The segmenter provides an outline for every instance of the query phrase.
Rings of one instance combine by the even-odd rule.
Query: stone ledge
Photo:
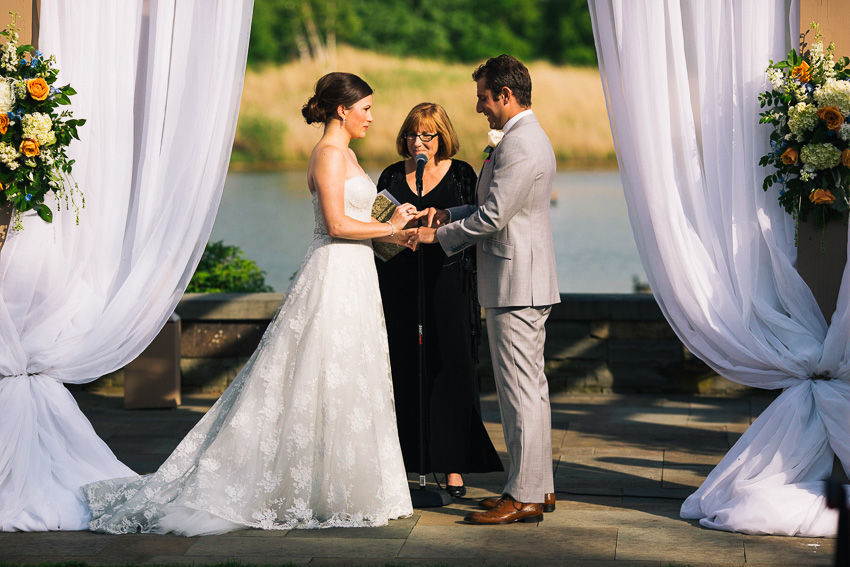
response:
[[[561,302],[553,307],[549,320],[588,321],[611,320],[624,321],[666,321],[653,296],[649,294],[561,294]],[[270,320],[276,312],[285,295],[284,293],[230,293],[214,294],[190,293],[183,296],[175,310],[182,320],[220,320]]]
[[[260,320],[270,320],[275,314],[285,295],[281,293],[224,293],[218,294],[190,293],[184,295],[179,302],[175,311],[183,320],[197,321],[210,320],[222,321],[235,320],[245,321]]]
[[[589,392],[664,392],[729,394],[746,388],[722,378],[688,352],[667,323],[653,296],[646,294],[562,294],[560,304],[554,306],[547,323],[546,372],[552,391]],[[228,385],[256,347],[269,322],[273,318],[285,296],[282,292],[252,294],[185,294],[175,310],[182,320],[181,363],[184,393],[221,391]],[[485,327],[478,371],[482,391],[491,391],[494,387]],[[120,380],[116,375],[113,386],[120,387]]]

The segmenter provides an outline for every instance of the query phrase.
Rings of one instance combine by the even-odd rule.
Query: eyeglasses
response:
[[[407,132],[403,134],[403,138],[410,141],[415,141],[417,137],[424,143],[431,142],[434,138],[439,136],[438,132],[434,134],[425,133],[421,133]]]

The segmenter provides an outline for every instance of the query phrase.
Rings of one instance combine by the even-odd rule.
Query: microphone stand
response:
[[[413,507],[417,508],[440,507],[451,503],[452,499],[444,489],[426,487],[426,473],[425,465],[427,458],[426,417],[427,410],[426,361],[424,323],[426,305],[424,275],[424,250],[421,246],[416,252],[418,269],[418,350],[419,406],[419,448],[420,464],[419,485],[417,489],[411,489],[410,493]],[[427,162],[426,154],[417,154],[416,159],[416,171],[415,175],[417,194],[417,210],[422,210],[423,177],[424,167]]]
[[[827,507],[838,510],[838,520],[835,558],[834,567],[846,567],[850,566],[850,513],[847,506],[847,496],[844,485],[833,475],[827,480]]]

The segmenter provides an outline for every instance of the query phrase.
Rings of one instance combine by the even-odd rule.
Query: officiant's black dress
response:
[[[427,412],[426,418],[427,462],[420,465],[417,296],[418,288],[417,253],[406,249],[388,261],[376,260],[388,337],[399,435],[405,466],[408,472],[462,473],[500,471],[504,469],[482,422],[476,366],[481,329],[480,314],[475,285],[475,248],[471,247],[449,258],[438,244],[424,245],[426,309],[425,323]],[[423,196],[422,209],[433,206],[442,209],[474,202],[476,175],[471,165],[454,159],[448,172],[436,187]],[[416,195],[406,183],[404,162],[398,162],[386,168],[379,178],[378,191],[387,190],[401,203],[416,203]]]

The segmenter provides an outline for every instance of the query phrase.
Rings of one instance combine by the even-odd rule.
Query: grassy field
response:
[[[387,56],[340,46],[337,55],[337,64],[330,68],[297,62],[257,70],[249,69],[246,75],[232,164],[235,168],[290,168],[303,167],[321,134],[320,127],[306,125],[300,112],[319,77],[330,70],[348,71],[362,76],[374,89],[373,123],[366,138],[351,143],[359,158],[367,167],[380,168],[399,159],[395,151],[395,138],[403,120],[414,105],[425,101],[439,103],[445,107],[459,136],[461,147],[458,157],[478,166],[486,143],[487,123],[483,116],[475,113],[475,86],[470,76],[476,65],[443,63],[434,61]],[[552,142],[560,168],[617,167],[599,74],[596,69],[555,66],[537,62],[528,64],[533,82],[532,104],[534,110]]]

